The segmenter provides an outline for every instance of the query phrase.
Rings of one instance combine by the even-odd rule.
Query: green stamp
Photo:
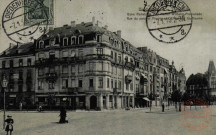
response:
[[[44,20],[48,19],[48,24],[47,23],[43,25],[55,25],[54,24],[54,0],[24,0],[25,4],[30,6],[24,6],[24,25],[26,26],[30,26],[38,22],[40,22]]]

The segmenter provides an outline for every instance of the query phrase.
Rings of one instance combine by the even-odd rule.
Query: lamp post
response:
[[[8,82],[5,77],[5,75],[2,82],[2,86],[4,89],[4,107],[3,120],[3,129],[5,129],[5,93],[8,83]]]

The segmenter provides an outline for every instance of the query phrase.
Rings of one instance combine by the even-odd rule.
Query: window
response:
[[[38,89],[41,90],[43,89],[43,81],[42,80],[38,80]]]
[[[50,46],[54,46],[55,44],[55,39],[50,39]]]
[[[74,76],[76,71],[75,65],[72,65],[71,68],[71,72]]]
[[[118,81],[118,89],[121,89],[121,81]]]
[[[74,45],[76,44],[76,37],[74,35],[71,39],[71,44]]]
[[[98,67],[97,65],[98,71],[103,71],[103,62],[99,62],[97,63]]]
[[[13,60],[10,60],[10,68],[14,67],[13,66]]]
[[[89,71],[93,71],[94,69],[94,64],[95,63],[91,62],[89,64]]]
[[[152,72],[152,66],[150,66],[150,72]]]
[[[117,62],[117,53],[115,53],[115,62]]]
[[[68,88],[68,79],[63,79],[62,82],[62,88]]]
[[[111,58],[113,58],[113,51],[111,51]]]
[[[68,66],[67,65],[63,65],[62,68],[62,73],[64,74],[68,74]]]
[[[97,42],[101,42],[101,35],[97,35]]]
[[[19,71],[19,80],[23,80],[23,72],[21,71]]]
[[[54,89],[54,82],[50,81],[49,80],[48,85],[49,89]]]
[[[76,83],[75,79],[72,79],[71,82],[71,87],[74,88],[75,88],[76,84]]]
[[[83,65],[81,64],[77,65],[80,66],[78,68],[78,72],[81,73],[83,72]]]
[[[82,80],[79,80],[79,81],[78,85],[79,83],[79,87],[82,87]]]
[[[54,59],[55,57],[55,52],[51,51],[53,52],[49,52],[49,57],[50,59]]]
[[[99,84],[98,88],[103,88],[103,78],[101,77],[99,77]]]
[[[5,68],[6,66],[6,61],[2,61],[2,68]]]
[[[133,83],[131,83],[130,85],[130,89],[132,92],[133,88]]]
[[[129,88],[129,84],[127,82],[126,86],[126,90],[130,89]]]
[[[31,66],[31,58],[28,58],[27,61],[27,66]]]
[[[121,70],[122,72],[121,68],[118,68],[118,75],[121,76]]]
[[[39,48],[44,48],[44,41],[40,41],[39,44]]]
[[[97,51],[97,55],[102,55],[103,53],[103,48],[97,48],[96,51]]]
[[[23,66],[23,59],[19,59],[19,67]]]
[[[18,90],[19,92],[23,92],[23,85],[18,85]]]
[[[110,82],[108,77],[107,80],[107,88],[109,88],[110,83],[109,85]]]
[[[119,63],[121,63],[121,53],[120,55],[119,53],[118,58]]]
[[[78,40],[79,44],[83,44],[84,43],[83,38],[84,40],[83,36],[79,36]]]
[[[128,57],[126,55],[125,59],[125,63],[129,62],[128,61]]]
[[[115,88],[117,88],[117,80],[115,80]]]
[[[63,46],[67,46],[68,44],[68,38],[63,38]]]
[[[89,87],[93,87],[93,79],[89,79]]]
[[[113,88],[113,79],[111,79],[111,88]]]

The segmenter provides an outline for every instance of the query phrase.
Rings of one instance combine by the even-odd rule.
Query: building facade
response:
[[[0,75],[1,77],[0,79],[1,83],[4,77],[6,78],[8,82],[8,86],[6,90],[6,95],[7,107],[16,108],[18,108],[20,103],[21,103],[26,107],[32,107],[35,102],[35,97],[34,99],[35,93],[35,69],[34,65],[35,61],[34,50],[34,44],[32,43],[27,43],[29,44],[19,45],[13,45],[11,44],[9,48],[0,54]],[[3,106],[3,89],[1,85],[1,106]]]

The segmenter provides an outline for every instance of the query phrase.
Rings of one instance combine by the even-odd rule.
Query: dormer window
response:
[[[50,39],[50,46],[54,46],[55,44],[55,39]]]
[[[72,36],[71,39],[71,45],[75,45],[76,43],[76,36]]]
[[[63,46],[67,46],[68,44],[68,38],[66,37],[64,38],[63,39]]]
[[[40,41],[39,44],[39,48],[44,48],[44,41]]]
[[[101,42],[102,41],[101,36],[102,35],[97,35],[96,38],[97,38],[97,42]]]
[[[23,60],[21,59],[19,59],[19,67],[23,66]]]
[[[113,45],[114,40],[111,38],[110,39],[110,43]]]
[[[84,36],[82,35],[80,35],[78,39],[78,44],[83,44],[84,42]]]

